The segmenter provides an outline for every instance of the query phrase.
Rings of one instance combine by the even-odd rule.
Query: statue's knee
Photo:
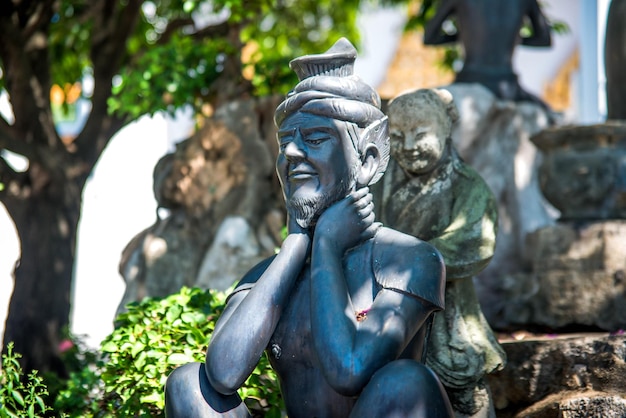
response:
[[[368,411],[365,416],[379,416],[371,413],[379,409],[383,411],[393,409],[395,416],[448,418],[454,416],[445,390],[437,377],[427,366],[412,360],[398,360],[388,364],[375,373],[361,395],[364,399],[359,399],[359,410]]]
[[[171,393],[179,392],[183,390],[193,382],[198,380],[198,374],[199,370],[202,365],[199,363],[191,363],[179,367],[172,372],[167,378],[165,387],[166,391],[166,394]]]
[[[431,383],[438,380],[430,370],[430,369],[418,362],[411,360],[396,360],[383,367],[374,374],[371,381],[377,384],[386,384],[395,383],[395,385],[408,379],[425,384]]]
[[[435,394],[440,392],[445,394],[445,389],[436,375],[430,368],[423,364],[412,360],[397,360],[380,370],[381,374],[380,379],[383,380],[383,384],[392,384],[394,381],[396,386],[402,382],[410,382],[409,386],[417,393],[430,393]],[[377,378],[375,373],[374,378]]]
[[[193,393],[200,393],[199,373],[203,371],[201,363],[191,363],[179,367],[172,372],[166,380],[165,389],[166,417],[178,417],[185,416],[181,413],[188,409],[188,405],[198,401],[193,399]]]
[[[169,375],[165,385],[165,414],[167,418],[208,418],[227,417],[231,418],[250,417],[248,410],[237,394],[223,395],[217,392],[210,384],[206,375],[204,364],[200,363],[190,363],[176,369]]]

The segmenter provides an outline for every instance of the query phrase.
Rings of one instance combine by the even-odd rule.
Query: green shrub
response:
[[[0,418],[31,418],[43,416],[52,409],[45,404],[44,399],[48,394],[47,389],[37,371],[31,372],[24,380],[24,375],[19,362],[20,354],[13,352],[13,344],[11,341],[7,346],[7,352],[3,355],[0,370]]]
[[[62,411],[72,417],[104,417],[117,416],[132,417],[163,416],[164,402],[164,384],[167,377],[177,366],[190,362],[204,361],[206,348],[217,319],[224,308],[225,293],[184,288],[180,292],[162,299],[150,298],[127,306],[127,311],[117,317],[115,330],[101,344],[102,358],[80,372],[72,374],[66,389],[60,392],[54,409]],[[254,416],[280,417],[284,408],[278,385],[278,380],[264,355],[258,366],[239,392]]]

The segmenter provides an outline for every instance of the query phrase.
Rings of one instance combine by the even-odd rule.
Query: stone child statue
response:
[[[265,349],[280,379],[281,388],[289,417],[452,417],[452,412],[445,391],[432,371],[418,360],[422,359],[425,329],[433,313],[444,306],[444,266],[439,253],[429,244],[375,222],[372,197],[367,186],[376,182],[386,169],[389,152],[387,119],[380,109],[380,98],[374,90],[352,74],[356,51],[347,40],[342,39],[324,54],[300,57],[289,64],[301,80],[277,109],[275,115],[278,130],[279,153],[276,164],[288,212],[288,235],[277,254],[254,267],[235,288],[216,327],[208,348],[205,363],[181,366],[169,376],[166,385],[166,413],[169,418],[187,417],[250,416],[236,392],[253,370]]]
[[[463,415],[486,416],[490,406],[490,397],[483,378],[486,374],[502,368],[505,362],[505,356],[482,313],[473,286],[472,277],[486,267],[494,254],[497,223],[497,206],[492,193],[478,173],[460,159],[451,141],[451,131],[458,114],[451,95],[447,90],[421,89],[402,94],[391,101],[388,108],[392,158],[388,172],[382,184],[382,221],[401,231],[427,241],[440,251],[445,261],[447,276],[445,311],[436,315],[429,341],[427,363],[437,374],[446,388],[454,409]]]

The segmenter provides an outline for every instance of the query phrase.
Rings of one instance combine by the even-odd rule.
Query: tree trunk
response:
[[[81,195],[84,179],[69,178],[62,176],[50,182],[37,193],[33,187],[33,192],[22,200],[6,205],[15,223],[21,243],[21,257],[14,271],[15,285],[9,308],[4,337],[5,347],[8,342],[13,341],[15,345],[15,351],[23,355],[23,369],[28,370],[51,371],[63,376],[67,375],[60,357],[59,344],[65,336],[69,321],[72,286],[73,265],[76,243],[77,227],[81,204]]]

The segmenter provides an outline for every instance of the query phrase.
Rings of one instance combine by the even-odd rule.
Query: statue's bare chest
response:
[[[269,345],[269,353],[274,364],[300,363],[303,367],[311,367],[313,363],[311,358],[314,352],[312,347],[310,305],[310,267],[306,266],[301,273],[291,293],[289,300],[282,313]]]
[[[268,347],[269,355],[274,366],[280,375],[282,367],[294,367],[299,366],[309,368],[317,368],[317,355],[314,347],[313,334],[311,328],[311,270],[308,264],[301,272],[299,277],[293,288],[288,302],[284,309]],[[344,261],[344,274],[351,300],[355,310],[355,314],[370,307],[378,290],[373,276],[368,248],[363,248],[359,251],[348,255]]]

